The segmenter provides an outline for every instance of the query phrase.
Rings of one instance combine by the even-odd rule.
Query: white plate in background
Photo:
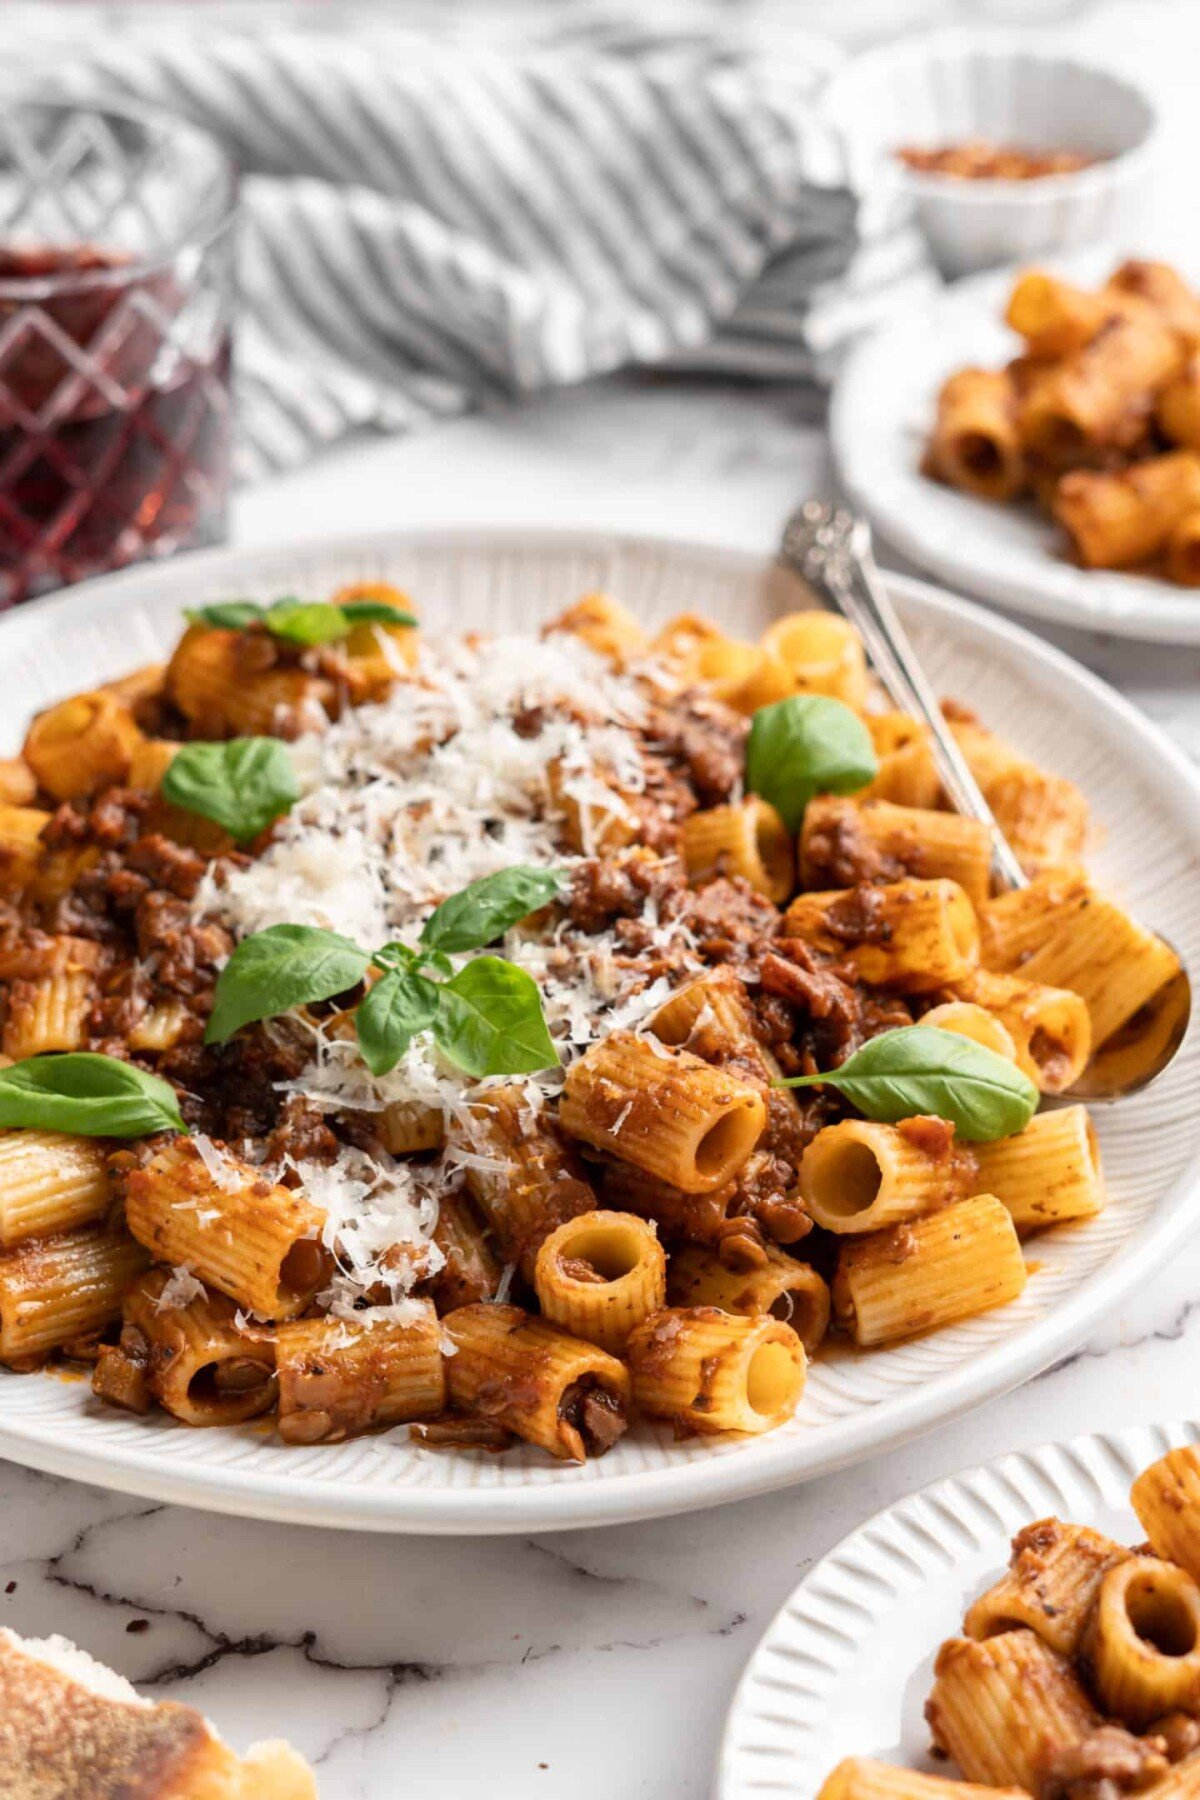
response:
[[[1194,1105],[1200,1037],[1196,1030],[1165,1078],[1148,1093],[1096,1116],[1113,1199],[1099,1220],[1037,1240],[1038,1271],[1016,1304],[915,1342],[863,1355],[843,1346],[815,1364],[796,1420],[762,1438],[675,1441],[669,1429],[640,1425],[608,1455],[577,1470],[523,1448],[503,1455],[415,1450],[403,1430],[333,1446],[283,1447],[259,1421],[235,1430],[191,1430],[160,1414],[141,1418],[95,1404],[85,1381],[58,1373],[0,1374],[0,1455],[34,1467],[155,1498],[243,1514],[346,1528],[469,1534],[579,1527],[679,1512],[787,1486],[888,1448],[1022,1382],[1079,1343],[1172,1252],[1194,1222],[1200,1121]],[[419,534],[375,534],[281,549],[213,552],[91,583],[10,614],[0,626],[1,754],[18,747],[26,718],[36,707],[160,656],[179,634],[181,608],[228,596],[326,595],[348,580],[383,577],[409,589],[428,628],[532,629],[588,589],[606,588],[650,626],[681,610],[707,612],[732,631],[752,636],[798,597],[789,577],[752,555],[669,541],[584,534],[460,529]],[[1011,624],[917,583],[895,578],[889,584],[937,689],[965,697],[1025,750],[1088,788],[1102,837],[1094,865],[1101,879],[1163,929],[1195,969],[1200,968],[1200,916],[1194,901],[1200,862],[1200,781],[1185,760],[1137,711],[1086,671]]]
[[[736,1690],[723,1739],[713,1800],[813,1800],[831,1770],[847,1755],[871,1757],[946,1776],[948,1766],[931,1758],[922,1708],[932,1686],[934,1658],[943,1639],[958,1634],[968,1603],[1002,1574],[1008,1563],[1011,1538],[1025,1525],[1051,1515],[1098,1529],[1124,1543],[1138,1543],[1145,1537],[1128,1501],[1135,1476],[1170,1448],[1200,1439],[1200,1422],[1187,1422],[1098,1434],[1008,1455],[967,1473],[940,1481],[888,1508],[854,1531],[815,1565],[781,1609],[757,1647]]]
[[[837,379],[828,424],[834,460],[846,495],[890,545],[938,578],[1020,611],[1074,627],[1169,643],[1200,644],[1200,591],[1139,574],[1081,568],[1067,559],[1064,534],[1029,501],[999,504],[979,499],[922,476],[919,466],[942,382],[964,366],[1001,367],[1017,353],[1021,342],[1002,319],[1018,269],[1012,267],[966,279],[930,299],[910,303],[887,325],[855,346]],[[1042,264],[1083,285],[1098,285],[1122,259],[1110,247]]]

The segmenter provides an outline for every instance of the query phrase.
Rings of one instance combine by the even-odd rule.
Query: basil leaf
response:
[[[797,695],[759,709],[754,715],[746,747],[745,787],[774,806],[791,832],[798,831],[808,802],[818,793],[849,794],[867,785],[878,772],[878,763],[867,726],[851,709],[835,699],[820,695]]]
[[[559,895],[565,886],[565,876],[558,870],[515,866],[473,882],[441,904],[426,921],[419,940],[424,950],[452,953],[479,948],[495,941],[509,928]]]
[[[477,1080],[490,1075],[529,1073],[558,1064],[558,1056],[542,1013],[539,989],[528,973],[509,962],[491,955],[473,959],[452,978],[438,987],[439,1009],[433,1028],[436,1043],[448,1058]]]
[[[342,604],[340,609],[345,619],[352,624],[369,623],[380,623],[406,627],[416,627],[419,620],[412,614],[386,602],[374,601],[353,601]]]
[[[51,1053],[26,1059],[0,1071],[0,1126],[7,1128],[36,1128],[94,1137],[137,1137],[165,1130],[186,1131],[174,1089],[164,1080],[119,1059],[93,1052]]]
[[[373,984],[358,1006],[356,1013],[356,1031],[361,1054],[372,1074],[378,1076],[388,1073],[403,1054],[414,1036],[431,1025],[439,1009],[439,989],[437,984],[412,969],[394,969]]]
[[[347,617],[340,607],[324,602],[304,602],[293,600],[281,600],[274,603],[263,615],[263,623],[273,635],[306,647],[328,643],[347,635],[349,628]]]
[[[264,609],[258,604],[248,601],[230,601],[210,604],[196,609],[185,609],[185,618],[191,623],[222,629],[241,630],[262,617]]]
[[[823,1084],[834,1087],[870,1119],[891,1123],[919,1114],[934,1115],[954,1123],[957,1135],[966,1141],[987,1142],[1022,1131],[1037,1109],[1039,1098],[1037,1087],[1011,1062],[961,1034],[915,1025],[885,1032],[869,1040],[837,1069],[823,1074],[786,1078],[775,1085],[799,1087]]]
[[[205,1043],[222,1043],[241,1027],[256,1020],[279,1015],[299,1005],[329,999],[358,985],[370,964],[370,957],[345,937],[323,929],[282,923],[247,937],[237,946],[217,981],[214,1006],[205,1034]]]
[[[255,838],[299,798],[300,790],[289,752],[279,739],[255,737],[216,743],[186,743],[175,755],[160,784],[161,795],[169,802],[216,822],[241,843]]]

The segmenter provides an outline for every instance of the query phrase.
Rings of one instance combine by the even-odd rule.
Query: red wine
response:
[[[173,270],[136,271],[125,258],[91,246],[22,250],[0,246],[0,606],[150,556],[214,541],[223,531],[230,456],[229,335],[181,286]]]

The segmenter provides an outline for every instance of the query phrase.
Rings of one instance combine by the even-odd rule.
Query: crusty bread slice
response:
[[[129,1683],[62,1637],[28,1641],[0,1628],[0,1794],[7,1800],[258,1800],[317,1800],[316,1781],[304,1761],[282,1741],[257,1744],[241,1759],[225,1744],[200,1713],[185,1705],[144,1701]]]

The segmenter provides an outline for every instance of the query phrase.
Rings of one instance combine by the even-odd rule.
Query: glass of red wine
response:
[[[230,353],[236,177],[221,147],[203,132],[172,117],[32,101],[0,108],[0,607],[138,560],[220,541],[225,531],[231,448]]]

